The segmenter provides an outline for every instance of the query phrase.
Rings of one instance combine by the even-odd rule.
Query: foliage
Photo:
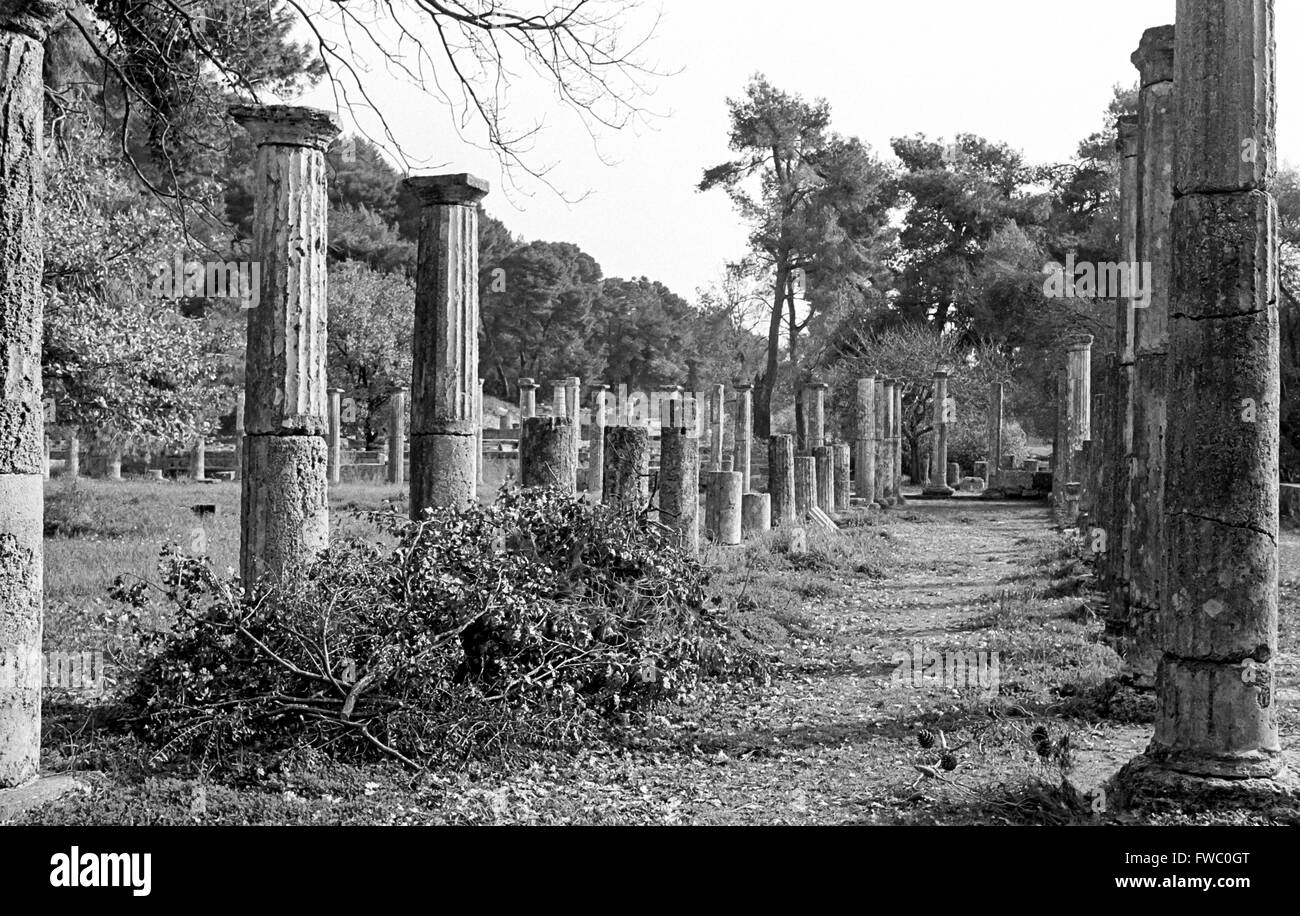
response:
[[[377,516],[398,545],[387,548],[355,541],[335,546],[295,582],[255,598],[245,597],[200,562],[168,552],[163,558],[177,612],[170,632],[154,638],[129,700],[159,758],[186,752],[220,763],[240,747],[302,745],[362,758],[379,752],[418,767],[440,759],[488,755],[524,744],[559,745],[591,733],[602,716],[688,695],[703,676],[741,671],[751,660],[733,646],[719,612],[704,603],[705,570],[658,527],[631,524],[612,511],[550,491],[505,491],[495,506],[433,512],[420,522]]]

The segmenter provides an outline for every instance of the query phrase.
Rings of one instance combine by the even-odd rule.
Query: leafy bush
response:
[[[387,754],[414,765],[499,752],[525,744],[556,746],[591,734],[603,716],[682,697],[704,676],[751,671],[759,662],[734,646],[719,611],[705,602],[706,570],[663,531],[555,491],[504,491],[495,505],[434,512],[418,523],[387,514],[373,516],[396,541],[396,548],[353,541],[336,545],[289,584],[253,599],[199,561],[169,553],[163,558],[178,613],[169,631],[153,638],[128,701],[138,714],[141,732],[163,758],[182,752],[220,762],[233,749],[254,746],[311,746],[346,755]]]
[[[948,460],[961,464],[963,475],[972,475],[975,462],[987,460],[988,454],[987,421],[974,416],[970,421],[955,425],[950,431],[948,446]],[[1028,454],[1028,438],[1018,421],[1004,422],[1003,435],[1003,456],[1015,456],[1018,465]]]

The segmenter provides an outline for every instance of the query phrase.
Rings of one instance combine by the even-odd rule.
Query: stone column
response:
[[[480,378],[476,381],[475,392],[475,473],[476,485],[482,485],[484,481],[484,455],[483,451],[484,435],[484,379]],[[576,451],[578,447],[575,441],[575,452],[574,461],[576,466],[577,456]]]
[[[774,435],[769,438],[768,459],[768,491],[772,498],[771,505],[772,524],[779,527],[788,527],[794,524],[796,519],[794,452],[794,438],[789,435]]]
[[[578,469],[576,458],[575,440],[579,434],[577,427],[565,418],[548,417],[525,419],[521,432],[520,443],[520,480],[523,487],[555,487],[567,494],[576,494]]]
[[[1170,235],[1173,200],[1173,169],[1177,130],[1174,93],[1174,26],[1147,29],[1132,59],[1141,76],[1139,100],[1137,261],[1151,265],[1150,288],[1143,299],[1134,299],[1132,468],[1129,499],[1132,537],[1130,544],[1127,641],[1125,658],[1131,671],[1146,685],[1153,685],[1160,654],[1155,626],[1164,600],[1164,537],[1166,525],[1164,498],[1167,400],[1166,383],[1173,242]]]
[[[602,500],[605,504],[624,512],[639,513],[647,508],[649,484],[651,446],[649,429],[644,427],[614,426],[605,430],[605,465]]]
[[[711,437],[711,465],[715,471],[720,471],[723,467],[724,435],[725,423],[725,385],[717,385],[714,392]]]
[[[342,445],[341,424],[341,397],[344,389],[331,388],[327,390],[328,400],[327,459],[328,483],[335,485],[341,484]],[[237,435],[237,440],[242,447],[242,420]]]
[[[835,511],[834,492],[835,488],[834,467],[834,447],[822,445],[814,451],[814,457],[816,461],[816,505],[828,515],[833,515]]]
[[[1124,295],[1117,301],[1115,330],[1117,355],[1116,394],[1111,440],[1112,498],[1110,515],[1112,530],[1108,536],[1108,548],[1114,558],[1106,624],[1107,632],[1122,639],[1127,628],[1131,536],[1130,487],[1134,433],[1133,377],[1134,373],[1134,334],[1135,312],[1131,296]],[[1117,122],[1120,163],[1120,203],[1119,236],[1121,261],[1132,263],[1137,261],[1138,191],[1138,116],[1122,116]]]
[[[744,493],[750,492],[751,485],[753,424],[752,385],[737,385],[736,409],[734,431],[734,470],[743,475],[742,489]]]
[[[1002,466],[1003,452],[1003,432],[1005,391],[1004,384],[1000,382],[991,382],[987,418],[988,456],[989,467],[987,485],[993,487],[999,470]]]
[[[587,492],[599,501],[602,495],[604,463],[604,434],[607,427],[607,401],[609,386],[604,384],[594,384],[595,394],[593,400],[592,419],[588,449]]]
[[[695,430],[681,426],[672,426],[661,430],[661,451],[659,481],[659,517],[661,524],[679,533],[683,547],[694,556],[699,552],[699,473],[700,469],[699,440]]]
[[[265,576],[275,580],[328,546],[326,360],[327,328],[326,260],[327,230],[327,170],[324,151],[340,130],[332,115],[313,109],[289,106],[237,106],[231,114],[249,133],[257,149],[254,172],[253,252],[261,264],[261,287],[257,307],[248,311],[245,383],[247,398],[245,465],[241,501],[241,577],[249,589]]]
[[[105,471],[104,475],[105,479],[116,481],[122,480],[122,472],[123,450],[120,445],[112,445],[107,450],[105,456]]]
[[[478,203],[488,194],[488,182],[467,174],[413,177],[405,182],[422,202],[413,337],[410,498],[410,510],[414,519],[427,507],[464,507],[475,501],[478,462],[476,429],[479,304],[478,297]]]
[[[890,504],[888,496],[890,457],[890,424],[892,393],[887,390],[886,379],[878,372],[874,379],[875,441],[876,445],[875,466],[875,504],[882,509]]]
[[[745,493],[742,499],[742,537],[751,537],[771,531],[772,526],[771,517],[771,495],[766,493]]]
[[[936,440],[929,480],[923,490],[923,495],[934,498],[948,498],[954,495],[953,489],[947,484],[948,420],[946,406],[948,387],[948,374],[943,371],[936,371],[933,380],[933,421],[936,432]]]
[[[523,421],[536,416],[536,393],[538,386],[534,379],[525,377],[518,380],[519,396],[519,406],[522,426]]]
[[[41,469],[44,415],[41,372],[43,240],[43,39],[62,15],[63,3],[50,2],[7,3],[0,14],[0,135],[6,139],[0,146],[0,373],[4,373],[0,396],[0,789],[20,785],[35,777],[39,767],[42,663],[41,646],[43,595],[43,487]]]
[[[855,442],[854,467],[856,473],[854,488],[855,494],[869,506],[874,502],[876,486],[875,465],[876,442],[875,415],[875,378],[865,378],[857,380],[854,417]]]
[[[389,425],[389,444],[387,478],[390,484],[401,486],[405,483],[406,420],[407,416],[407,388],[401,386],[391,395]]]
[[[833,463],[834,485],[834,510],[841,513],[849,511],[851,494],[851,447],[846,444],[837,444],[832,446],[834,458]]]
[[[1264,805],[1288,782],[1274,780],[1286,769],[1279,745],[1274,668],[1278,650],[1278,570],[1280,398],[1276,203],[1272,194],[1276,167],[1274,7],[1271,0],[1181,0],[1178,7],[1175,193],[1172,215],[1173,285],[1168,316],[1168,431],[1165,488],[1167,604],[1158,615],[1162,655],[1157,685],[1159,707],[1152,745],[1116,781],[1138,795],[1168,793],[1203,804],[1234,804],[1243,796]]]
[[[795,456],[794,461],[794,492],[796,523],[806,519],[813,507],[817,506],[817,477],[816,458],[809,456]]]
[[[1066,464],[1066,483],[1085,484],[1085,469],[1081,455],[1084,445],[1091,437],[1091,348],[1094,338],[1089,334],[1080,334],[1067,339],[1067,371],[1065,456]],[[1073,516],[1068,516],[1068,521],[1074,521]]]
[[[78,432],[75,427],[68,435],[66,441],[66,454],[64,476],[74,480],[80,476],[80,459],[81,445]]]
[[[234,418],[234,480],[239,481],[243,478],[246,392],[242,389],[236,392],[236,400]]]
[[[200,482],[206,479],[206,442],[204,436],[198,436],[194,441],[191,448],[189,466],[189,475],[192,481]]]
[[[902,492],[903,442],[902,430],[903,408],[903,388],[902,379],[895,382],[893,410],[893,465],[891,477],[893,482],[893,496],[896,505],[903,505],[906,501]]]
[[[804,416],[807,432],[806,451],[810,454],[815,454],[816,449],[823,447],[826,443],[825,398],[829,385],[822,382],[814,382],[805,386],[804,391],[805,399]]]
[[[715,544],[722,546],[736,546],[742,543],[742,516],[743,500],[741,474],[736,471],[711,472],[707,477],[706,496],[706,531]]]

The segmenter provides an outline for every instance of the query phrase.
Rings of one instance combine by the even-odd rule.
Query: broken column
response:
[[[835,485],[834,480],[834,447],[822,445],[815,449],[813,455],[816,461],[816,505],[830,516],[835,513],[834,496]]]
[[[327,199],[325,150],[340,130],[332,114],[295,106],[239,106],[232,109],[233,118],[247,130],[257,149],[254,171],[253,253],[261,265],[261,289],[257,308],[248,310],[245,386],[247,397],[244,477],[242,482],[240,571],[244,584],[250,588],[265,576],[274,580],[313,558],[328,543],[326,359],[326,295]]]
[[[1167,600],[1158,618],[1162,654],[1157,681],[1158,709],[1154,737],[1146,753],[1121,773],[1118,782],[1141,795],[1147,790],[1202,802],[1214,794],[1270,800],[1283,784],[1272,779],[1284,771],[1277,724],[1279,458],[1280,416],[1277,207],[1272,193],[1276,164],[1274,4],[1260,0],[1181,0],[1178,11],[1175,194],[1172,214],[1173,284],[1169,307],[1168,400],[1165,490]]]
[[[1141,76],[1139,100],[1137,262],[1150,265],[1150,289],[1134,289],[1133,357],[1133,432],[1129,502],[1131,538],[1130,543],[1127,638],[1125,656],[1130,671],[1149,687],[1154,681],[1159,654],[1156,624],[1163,604],[1165,510],[1166,384],[1172,256],[1171,226],[1176,115],[1174,93],[1174,26],[1147,29],[1132,59]]]
[[[327,463],[328,483],[338,485],[341,481],[342,439],[341,430],[341,400],[343,389],[331,388],[327,390],[328,400]],[[242,451],[243,441],[243,423],[241,410],[237,426],[236,439],[238,451]]]
[[[771,496],[771,516],[773,525],[779,527],[789,527],[796,521],[794,437],[789,435],[774,435],[769,438],[768,457],[768,491]]]
[[[605,464],[602,499],[605,504],[621,511],[639,514],[648,506],[651,447],[650,432],[646,427],[615,426],[606,428],[605,435],[604,458]]]
[[[749,493],[751,484],[752,441],[753,431],[752,385],[737,385],[736,410],[734,428],[734,470],[743,475],[743,492]]]
[[[476,485],[482,485],[484,481],[484,451],[483,447],[484,437],[484,379],[480,378],[476,381],[475,394],[475,442],[474,446],[475,454]]]
[[[772,527],[771,512],[771,498],[769,493],[745,493],[742,498],[742,535],[747,538],[763,534],[770,531]]]
[[[404,485],[405,459],[405,431],[407,411],[407,388],[400,387],[392,394],[390,402],[388,463],[387,475],[389,484]]]
[[[903,437],[902,433],[903,417],[903,379],[895,380],[893,410],[893,463],[891,477],[893,488],[893,497],[896,505],[901,505],[905,503],[902,487],[903,473]]]
[[[567,494],[576,494],[578,471],[575,442],[579,434],[577,427],[565,418],[552,417],[536,418],[524,420],[519,442],[520,480],[522,487],[555,487]]]
[[[44,295],[41,287],[43,270],[43,39],[64,12],[61,2],[8,3],[0,13],[0,135],[6,139],[0,146],[0,311],[0,370],[4,376],[0,395],[0,789],[21,785],[36,777],[39,765],[42,664],[41,647],[43,596],[43,488],[41,468],[44,427],[41,358]]]
[[[809,456],[795,456],[794,461],[794,496],[796,524],[806,519],[811,511],[817,504],[817,477],[816,458]]]
[[[851,484],[851,460],[852,448],[846,444],[837,444],[832,447],[834,456],[833,463],[834,487],[834,512],[846,512],[850,510]]]
[[[411,429],[410,511],[414,519],[429,507],[465,507],[476,499],[479,454],[476,428],[478,384],[478,203],[488,194],[488,183],[469,174],[411,177],[406,183],[422,202],[413,333]]]
[[[828,385],[822,382],[813,382],[804,386],[804,420],[806,431],[805,448],[808,454],[815,455],[817,449],[823,447],[826,443],[825,398]]]
[[[706,495],[706,531],[715,544],[722,546],[736,546],[742,542],[742,511],[743,499],[741,473],[737,471],[721,471],[710,473],[707,478]]]
[[[700,467],[699,440],[695,428],[677,425],[662,429],[659,481],[659,519],[661,524],[679,533],[683,548],[693,555],[699,552],[699,475]]]
[[[929,481],[922,491],[924,496],[936,498],[945,498],[954,496],[954,491],[947,483],[948,421],[947,406],[948,374],[943,371],[936,371],[933,378],[933,421],[936,432],[935,450],[932,461],[932,468]]]
[[[853,463],[856,474],[854,489],[857,496],[869,506],[874,502],[876,485],[875,468],[876,437],[875,418],[875,378],[864,378],[857,381],[854,416],[855,452]]]

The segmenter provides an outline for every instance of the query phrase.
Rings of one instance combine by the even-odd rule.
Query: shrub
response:
[[[373,517],[396,542],[396,548],[352,541],[336,545],[289,584],[253,599],[198,561],[170,553],[163,558],[177,611],[170,632],[154,637],[128,700],[159,760],[181,751],[220,762],[231,749],[256,745],[307,745],[349,755],[388,754],[414,766],[499,752],[526,744],[555,747],[591,733],[603,716],[685,696],[703,676],[746,672],[760,663],[735,647],[717,609],[705,601],[706,571],[661,529],[553,491],[504,491],[495,505],[434,512],[418,523],[386,514]]]

